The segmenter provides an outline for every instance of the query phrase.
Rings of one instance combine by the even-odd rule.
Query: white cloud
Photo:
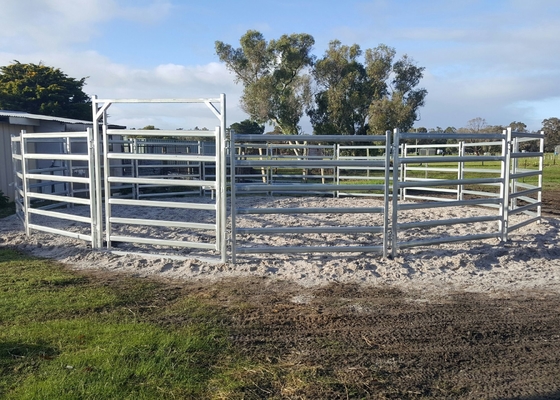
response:
[[[86,42],[99,34],[99,24],[110,20],[117,19],[131,20],[136,22],[151,23],[162,20],[171,11],[171,3],[163,0],[154,0],[146,6],[122,6],[118,0],[3,0],[2,8],[0,12],[0,25],[2,29],[0,36],[0,47],[9,50],[27,51],[62,48],[69,44]]]

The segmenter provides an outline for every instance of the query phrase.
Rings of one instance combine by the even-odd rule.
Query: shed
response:
[[[12,111],[0,110],[0,190],[13,201],[15,196],[13,184],[14,174],[11,153],[11,135],[18,134],[23,130],[30,132],[37,132],[46,133],[53,132],[53,136],[58,132],[74,132],[83,131],[93,125],[92,121],[77,120],[65,118],[40,115],[17,111]],[[49,151],[61,151],[56,149],[49,149]]]

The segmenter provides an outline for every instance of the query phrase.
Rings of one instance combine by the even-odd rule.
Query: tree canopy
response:
[[[12,64],[0,67],[0,109],[20,111],[36,114],[86,120],[92,120],[91,101],[88,95],[82,91],[86,78],[76,79],[69,77],[58,68],[50,67],[41,64],[24,64],[16,61]]]
[[[542,121],[542,129],[545,135],[545,152],[554,152],[555,146],[560,145],[560,119],[555,117],[553,118],[549,118]]]
[[[219,58],[245,87],[240,104],[254,122],[261,123],[272,122],[278,130],[286,134],[301,134],[299,123],[305,109],[309,116],[316,134],[340,134],[351,135],[383,132],[388,129],[399,128],[406,131],[411,128],[416,120],[419,107],[423,106],[428,91],[416,88],[423,76],[424,67],[419,67],[406,55],[396,60],[396,50],[383,44],[363,52],[357,44],[347,46],[336,40],[332,41],[323,57],[316,62],[316,57],[311,54],[314,38],[307,34],[284,35],[278,40],[266,41],[260,32],[250,30],[240,38],[240,48],[218,41],[214,45]],[[312,83],[315,83],[315,92],[312,96]]]
[[[236,133],[245,134],[263,134],[265,129],[264,125],[262,125],[248,119],[239,122],[233,123],[229,128]]]
[[[298,134],[302,132],[299,123],[304,111],[311,99],[310,82],[309,76],[305,73],[305,69],[313,64],[314,57],[310,54],[314,41],[313,37],[307,34],[300,34],[284,35],[278,40],[266,41],[263,35],[258,31],[250,30],[239,39],[241,47],[235,48],[220,41],[215,41],[215,49],[219,59],[225,63],[228,69],[234,73],[238,82],[243,82],[244,90],[241,100],[241,107],[250,116],[252,120],[259,124],[272,122],[285,134]]]

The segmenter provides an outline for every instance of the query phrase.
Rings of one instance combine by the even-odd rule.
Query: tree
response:
[[[220,60],[226,64],[227,68],[236,75],[236,81],[244,84],[244,90],[241,100],[241,107],[257,123],[265,123],[270,122],[279,127],[284,134],[298,134],[302,131],[299,122],[305,109],[311,100],[310,79],[308,75],[304,73],[306,68],[313,65],[314,57],[310,54],[314,41],[313,37],[307,34],[301,34],[283,35],[280,39],[267,42],[261,32],[250,30],[240,38],[240,48],[235,48],[220,41],[215,41],[215,50]]]
[[[374,49],[366,49],[363,65],[358,58],[363,54],[358,45],[345,46],[336,40],[331,42],[323,58],[316,62],[313,73],[320,91],[315,96],[316,107],[308,111],[316,133],[364,134],[368,133],[377,134],[396,128],[406,131],[412,127],[417,118],[418,108],[424,105],[424,99],[428,92],[424,89],[415,89],[423,75],[424,68],[419,67],[406,55],[399,60],[395,61],[396,50],[385,45],[380,45]]]
[[[371,100],[372,92],[364,66],[358,61],[358,57],[363,53],[357,44],[350,46],[343,46],[339,40],[330,42],[329,47],[324,56],[315,63],[313,74],[317,85],[320,89],[315,96],[315,107],[307,111],[316,134],[339,134],[348,135],[365,134],[367,129],[367,113]]]
[[[527,133],[527,125],[521,122],[514,121],[509,124],[509,127],[511,127],[512,131],[517,132],[523,133]]]
[[[555,117],[553,118],[549,118],[542,121],[542,129],[545,135],[545,152],[554,152],[555,146],[560,145],[560,119]]]
[[[372,134],[384,132],[389,129],[398,128],[403,131],[408,131],[418,118],[418,109],[424,105],[427,89],[416,89],[423,75],[424,68],[416,66],[412,59],[405,55],[394,63],[395,49],[382,44],[375,48],[366,50],[366,71],[374,92],[373,100],[369,107],[369,130]]]
[[[239,122],[233,123],[229,128],[236,133],[243,134],[263,134],[265,129],[264,125],[262,125],[248,119]]]
[[[0,67],[0,109],[20,111],[36,114],[86,120],[92,120],[91,99],[82,91],[86,78],[76,79],[69,77],[57,68],[45,66],[41,63],[37,64],[24,64],[16,61],[11,65]]]

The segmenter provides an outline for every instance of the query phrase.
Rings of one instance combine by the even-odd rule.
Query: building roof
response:
[[[26,112],[18,111],[0,110],[0,117],[26,118],[31,119],[39,120],[52,121],[73,124],[92,124],[91,120],[88,121],[65,118],[60,117],[48,116],[36,114],[31,114]]]

